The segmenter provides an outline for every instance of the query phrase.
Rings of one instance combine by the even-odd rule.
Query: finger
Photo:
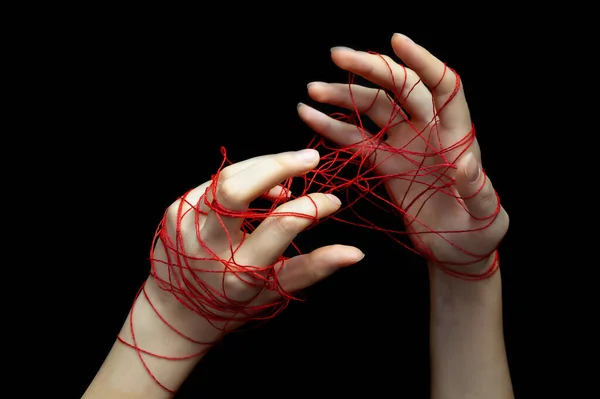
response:
[[[205,215],[208,213],[209,209],[205,202],[201,199],[210,184],[210,180],[182,195],[179,199],[169,206],[166,212],[166,225],[168,237],[162,237],[169,240],[169,243],[164,243],[167,247],[172,247],[177,237],[177,228],[182,226],[182,223],[193,223],[193,212],[195,211]]]
[[[182,226],[195,223],[195,215],[191,212],[192,208],[203,215],[207,215],[210,209],[209,205],[212,201],[212,193],[208,189],[212,181],[207,181],[181,196],[178,201],[174,202],[167,210],[167,219],[168,223],[167,228],[168,233],[173,241],[176,236],[175,230],[178,225]],[[224,180],[253,165],[263,160],[269,155],[252,158],[227,166],[219,174],[219,179]],[[202,224],[207,220],[205,218],[201,218]]]
[[[428,88],[420,81],[420,77],[413,71],[398,64],[387,56],[363,52],[343,47],[334,47],[331,53],[332,59],[336,65],[343,69],[361,76],[379,86],[392,91],[397,100],[406,111],[410,114],[411,118],[420,121],[432,121],[434,113],[432,96]]]
[[[277,284],[284,292],[293,293],[306,288],[328,277],[341,268],[355,264],[363,259],[365,255],[356,247],[341,245],[332,245],[319,248],[307,254],[298,255],[285,261],[282,268],[277,272]],[[257,302],[269,302],[276,299],[279,295],[279,291],[264,290]]]
[[[328,139],[350,150],[355,152],[359,151],[360,155],[368,160],[375,168],[384,165],[384,161],[388,159],[394,155],[394,151],[388,146],[384,145],[369,132],[364,128],[335,119],[305,104],[300,103],[298,106],[298,113],[301,119],[311,128]]]
[[[269,190],[268,192],[264,194],[264,197],[273,200],[289,199],[290,198],[292,193],[290,189],[281,185],[277,185]]]
[[[474,154],[470,152],[460,161],[457,167],[456,180],[456,187],[468,210],[475,219],[484,220],[490,220],[496,216],[500,210],[500,202],[490,180],[483,172],[479,162]]]
[[[152,273],[157,283],[162,286],[175,284],[179,285],[186,279],[184,268],[189,265],[189,260],[185,254],[189,248],[183,241],[185,232],[194,231],[198,214],[207,215],[209,209],[202,198],[211,182],[208,181],[184,194],[167,208],[164,221],[157,232],[157,241],[152,253]],[[205,219],[200,215],[201,222]],[[166,230],[166,234],[162,233]]]
[[[258,267],[271,265],[281,256],[298,234],[313,223],[315,219],[320,219],[333,213],[340,208],[340,202],[338,198],[331,194],[314,193],[296,199],[281,205],[257,227],[255,231],[246,238],[236,253],[236,259],[247,261]]]
[[[330,84],[322,82],[313,82],[308,85],[308,93],[311,98],[319,102],[341,107],[351,110],[355,110],[360,114],[367,115],[378,127],[382,129],[387,127],[387,131],[391,133],[394,127],[401,123],[406,121],[407,118],[399,106],[389,97],[385,91],[378,89],[364,87],[359,85],[337,84]]]
[[[441,124],[448,129],[467,129],[471,127],[471,121],[469,111],[460,79],[457,74],[424,48],[416,44],[412,40],[401,34],[395,34],[392,39],[392,46],[397,56],[401,58],[404,63],[416,73],[431,90]]]
[[[370,139],[374,136],[364,128],[335,119],[303,103],[298,103],[298,113],[301,119],[312,129],[316,132],[322,135],[328,139],[342,146],[350,146]]]
[[[264,156],[259,156],[242,161],[232,164],[222,169],[222,170],[219,174],[220,179],[225,180],[233,176],[243,170],[263,160],[272,155],[262,155]]]
[[[224,179],[220,179],[214,189],[215,199],[212,211],[208,214],[204,228],[205,234],[217,237],[227,233],[239,230],[243,222],[243,212],[247,210],[250,203],[286,179],[308,172],[318,164],[319,158],[318,152],[312,149],[300,150],[302,151],[281,153],[268,156],[233,175]]]

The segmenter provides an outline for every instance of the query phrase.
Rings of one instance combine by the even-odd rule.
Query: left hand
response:
[[[480,150],[477,141],[468,138],[474,134],[468,107],[459,77],[425,49],[404,36],[397,34],[391,39],[395,54],[410,68],[403,67],[389,57],[345,48],[332,48],[331,57],[335,64],[345,70],[360,76],[394,93],[395,102],[381,90],[355,85],[316,82],[309,85],[309,96],[316,101],[346,108],[367,116],[381,129],[388,126],[386,144],[370,152],[369,132],[366,137],[355,125],[331,117],[304,104],[298,107],[299,116],[311,128],[325,137],[342,146],[351,146],[377,164],[376,170],[379,174],[396,176],[385,181],[388,191],[397,205],[405,212],[404,223],[415,247],[431,261],[448,270],[471,276],[484,272],[494,260],[490,256],[497,247],[508,229],[509,219],[504,209],[499,206],[499,201],[491,182],[482,171]],[[403,149],[402,153],[391,155],[392,149]],[[444,233],[420,234],[431,231]]]
[[[263,317],[261,311],[278,309],[287,302],[287,295],[301,290],[326,277],[342,267],[356,263],[364,256],[358,248],[340,245],[325,246],[306,254],[297,255],[287,259],[282,255],[298,234],[313,223],[313,219],[327,216],[339,209],[340,201],[331,194],[314,193],[296,198],[281,196],[287,191],[279,184],[293,177],[304,175],[319,163],[318,151],[308,149],[303,151],[264,155],[227,166],[211,180],[193,189],[171,205],[165,215],[152,256],[152,271],[146,287],[151,300],[160,308],[161,316],[206,342],[219,340],[224,333],[238,327],[246,321]],[[257,216],[250,207],[251,202],[265,194],[282,203],[269,215]],[[248,221],[243,214],[249,210],[252,218],[265,218],[250,234],[241,228]],[[224,214],[214,207],[218,205],[228,211]]]

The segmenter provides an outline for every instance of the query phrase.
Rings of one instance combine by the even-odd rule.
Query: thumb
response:
[[[481,220],[489,219],[495,217],[500,210],[500,200],[489,179],[482,169],[480,163],[473,153],[469,153],[458,164],[456,176],[456,187],[468,210],[474,218]]]
[[[286,261],[278,276],[279,283],[284,290],[291,293],[304,289],[333,274],[340,268],[354,264],[363,259],[364,255],[359,249],[351,246],[337,245],[332,245],[319,248],[310,253],[296,256]]]

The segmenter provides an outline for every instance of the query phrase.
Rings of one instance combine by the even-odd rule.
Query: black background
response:
[[[220,14],[212,26],[210,13],[194,21],[163,16],[158,12],[118,20],[112,17],[76,45],[66,47],[74,61],[65,67],[74,106],[71,122],[79,134],[65,141],[74,148],[63,173],[80,201],[70,216],[78,221],[75,240],[87,257],[66,266],[75,269],[80,283],[72,296],[86,299],[74,301],[77,334],[86,344],[73,361],[74,389],[81,395],[104,360],[129,310],[133,297],[149,271],[148,257],[152,236],[165,208],[183,192],[206,181],[221,163],[220,146],[225,146],[233,162],[263,154],[304,148],[314,134],[297,118],[296,103],[309,101],[305,85],[312,81],[347,82],[347,74],[336,68],[329,58],[329,48],[340,45],[392,55],[390,40],[394,31],[404,33],[442,59],[461,74],[483,154],[484,166],[511,217],[511,228],[500,249],[504,289],[506,344],[516,393],[531,385],[531,358],[526,349],[534,335],[522,324],[531,321],[529,310],[536,305],[525,288],[532,275],[521,267],[519,243],[527,236],[519,160],[520,148],[514,144],[522,132],[514,127],[527,100],[504,88],[510,82],[521,82],[529,69],[524,63],[519,71],[507,68],[503,55],[519,52],[511,36],[499,33],[500,22],[478,19],[451,29],[446,24],[411,22],[357,15],[343,23],[332,24],[328,15],[294,16],[293,8],[282,18],[263,17],[239,23]],[[306,290],[307,303],[292,304],[282,315],[256,330],[228,336],[224,343],[208,354],[182,388],[178,397],[288,396],[300,397],[320,394],[423,398],[429,397],[428,350],[428,282],[424,262],[378,233],[328,222],[298,240],[305,250],[332,243],[355,244],[367,254],[363,261]]]

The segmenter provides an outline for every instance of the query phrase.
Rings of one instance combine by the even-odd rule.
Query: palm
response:
[[[196,209],[205,214],[210,211],[202,197],[211,182],[206,182],[183,196],[181,201],[175,202],[166,212],[162,231],[153,253],[153,274],[159,286],[166,288],[180,298],[196,298],[195,301],[186,301],[186,305],[192,310],[217,323],[221,321],[231,321],[231,305],[236,302],[248,304],[261,292],[260,276],[261,268],[256,268],[256,275],[243,267],[253,261],[242,255],[235,257],[235,263],[229,261],[241,246],[245,235],[240,229],[233,229],[227,232],[227,237],[214,240],[205,236],[205,227],[208,217],[197,217]],[[237,315],[242,319],[246,315]]]
[[[455,177],[455,169],[448,166],[455,164],[461,150],[454,150],[438,156],[442,147],[447,148],[464,138],[467,132],[447,132],[439,125],[424,127],[425,123],[416,124],[402,123],[392,132],[387,142],[392,149],[403,148],[402,153],[386,159],[376,170],[383,175],[405,175],[386,180],[386,187],[391,197],[404,214],[404,222],[408,230],[413,233],[410,236],[415,246],[428,248],[438,260],[450,262],[469,262],[470,257],[459,250],[447,244],[446,239],[469,252],[481,251],[482,246],[477,233],[457,233],[429,234],[429,232],[446,232],[472,230],[483,224],[475,220],[465,211],[463,203],[456,198],[460,196],[454,187],[447,187],[447,182]],[[436,138],[441,137],[441,144]],[[477,146],[476,142],[471,146]]]

